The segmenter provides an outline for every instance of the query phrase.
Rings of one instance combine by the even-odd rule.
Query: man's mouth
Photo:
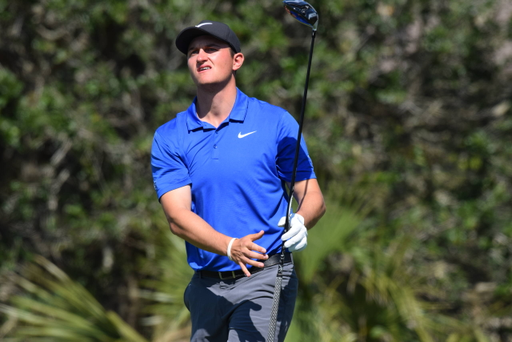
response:
[[[202,71],[209,70],[212,68],[210,67],[201,67],[197,70],[200,71],[201,72]]]

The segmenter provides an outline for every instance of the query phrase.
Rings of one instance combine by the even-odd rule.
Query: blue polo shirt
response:
[[[217,127],[200,120],[196,115],[196,99],[188,109],[157,129],[154,136],[151,160],[154,185],[158,198],[167,192],[187,185],[191,185],[192,199],[192,211],[201,217],[215,229],[223,234],[238,238],[264,230],[264,237],[254,242],[266,249],[268,254],[280,252],[282,229],[277,226],[279,219],[286,214],[288,200],[285,184],[291,180],[298,126],[296,120],[285,110],[254,98],[250,98],[237,89],[237,98],[229,117]],[[188,263],[195,270],[228,271],[240,269],[238,265],[232,262],[226,257],[200,249],[186,242]],[[296,181],[316,178],[304,140],[302,139]]]

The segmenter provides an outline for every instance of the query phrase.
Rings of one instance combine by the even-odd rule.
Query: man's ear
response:
[[[233,57],[233,71],[235,71],[239,69],[243,64],[244,60],[244,55],[241,53],[236,53]]]

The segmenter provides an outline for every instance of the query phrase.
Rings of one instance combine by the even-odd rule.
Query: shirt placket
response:
[[[216,129],[214,134],[213,147],[212,157],[214,160],[218,160],[219,158],[219,149],[218,147],[220,139],[219,129]]]
[[[225,122],[215,129],[213,140],[212,149],[212,159],[217,160],[219,159],[220,150],[219,145],[220,147],[220,141],[222,137],[224,131],[227,127],[227,122]]]

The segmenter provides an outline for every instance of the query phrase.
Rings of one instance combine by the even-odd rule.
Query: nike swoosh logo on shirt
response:
[[[257,131],[252,131],[254,132],[245,133],[247,134],[242,134],[241,131],[238,135],[238,138],[243,138],[247,136],[256,132]]]

